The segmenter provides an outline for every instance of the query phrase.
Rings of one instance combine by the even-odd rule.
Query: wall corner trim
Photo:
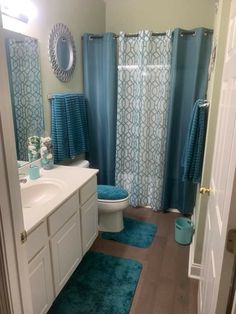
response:
[[[195,263],[194,260],[194,247],[195,242],[194,240],[190,246],[189,255],[188,276],[189,277],[195,279],[200,280],[201,264]]]

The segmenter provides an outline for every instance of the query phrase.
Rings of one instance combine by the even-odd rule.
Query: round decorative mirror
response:
[[[53,28],[49,36],[49,58],[53,71],[58,79],[63,82],[69,81],[71,77],[75,67],[76,59],[75,50],[75,46],[73,38],[67,26],[61,23],[57,23]]]

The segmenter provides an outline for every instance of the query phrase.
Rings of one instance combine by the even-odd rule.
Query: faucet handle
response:
[[[19,182],[22,183],[26,183],[27,181],[26,174],[24,173],[19,173]]]

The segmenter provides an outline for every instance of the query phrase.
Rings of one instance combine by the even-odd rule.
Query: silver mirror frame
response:
[[[68,27],[61,23],[59,23],[54,25],[49,36],[49,49],[48,51],[49,55],[49,59],[53,71],[56,76],[60,81],[65,82],[69,81],[75,68],[76,60],[76,53],[74,41],[73,37]],[[70,59],[68,63],[69,65],[67,69],[65,70],[60,67],[57,56],[57,45],[58,41],[61,37],[66,38],[70,45],[70,47],[68,47],[69,51]]]

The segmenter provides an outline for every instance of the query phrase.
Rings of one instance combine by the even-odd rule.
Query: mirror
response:
[[[23,161],[33,161],[41,157],[38,150],[40,136],[44,136],[44,121],[43,106],[41,84],[41,77],[39,59],[39,51],[37,39],[10,31],[4,30],[9,80],[14,125],[16,144],[17,158],[21,165]]]
[[[74,40],[67,26],[61,23],[54,26],[50,34],[49,39],[49,58],[53,71],[58,79],[63,82],[69,81],[71,77],[75,67],[76,60]]]
[[[59,67],[63,70],[65,71],[70,68],[72,60],[72,58],[70,58],[71,51],[71,47],[69,44],[67,39],[63,36],[59,38],[56,47],[56,53]]]

